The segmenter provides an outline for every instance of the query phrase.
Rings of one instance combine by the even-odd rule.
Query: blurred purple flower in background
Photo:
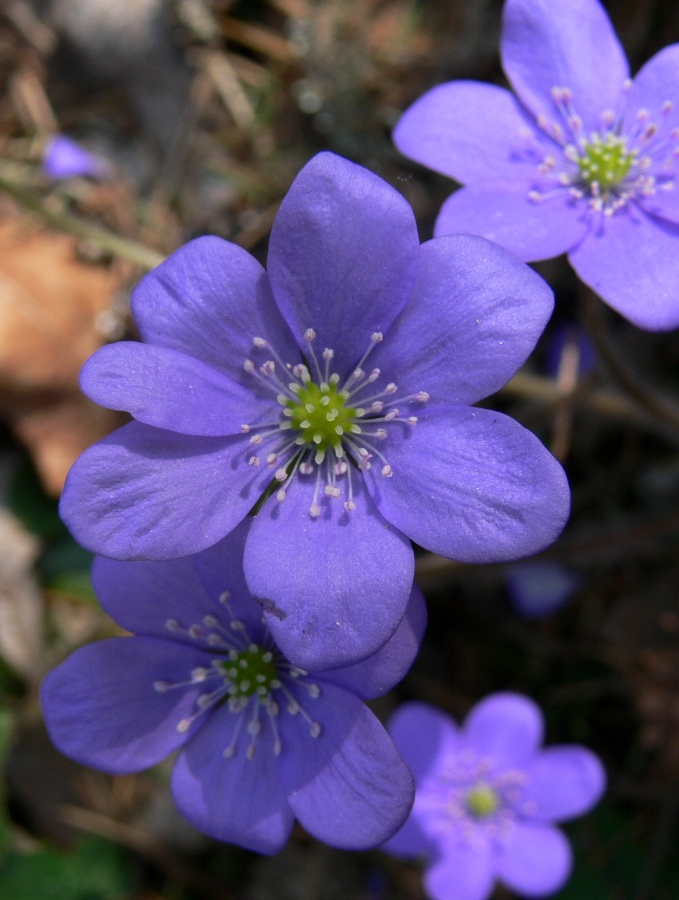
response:
[[[416,781],[416,798],[410,818],[399,832],[385,844],[385,850],[399,856],[426,855],[425,888],[434,900],[487,900],[497,879],[521,896],[542,898],[561,889],[572,869],[572,853],[566,837],[552,823],[574,818],[590,810],[604,793],[606,777],[599,759],[588,749],[570,744],[541,750],[544,726],[540,709],[528,698],[511,692],[489,695],[472,709],[461,729],[443,712],[422,703],[405,704],[396,712],[389,725],[390,734]]]
[[[87,176],[99,179],[110,177],[112,171],[109,163],[92,153],[88,151],[75,141],[63,135],[56,135],[48,140],[43,152],[43,169],[48,176],[53,179],[62,179],[79,176]]]
[[[505,578],[511,604],[516,613],[526,618],[537,619],[552,615],[567,603],[580,586],[581,580],[578,575],[559,563],[549,560],[529,560],[524,562],[516,563],[507,568]]]
[[[302,670],[285,660],[261,620],[261,607],[250,596],[243,578],[242,553],[249,524],[244,523],[222,542],[220,557],[201,555],[169,562],[131,563],[99,558],[94,562],[93,581],[103,607],[122,626],[138,636],[111,638],[80,648],[46,677],[42,689],[43,710],[50,735],[59,750],[81,763],[115,774],[136,772],[153,765],[179,748],[171,785],[177,807],[194,826],[213,837],[266,853],[276,853],[286,844],[295,816],[312,835],[334,846],[359,850],[381,843],[403,823],[413,802],[413,781],[384,728],[362,701],[385,693],[403,677],[416,655],[427,622],[423,595],[413,587],[405,617],[388,643],[377,653],[357,665],[320,673]]]
[[[268,626],[286,656],[308,669],[355,662],[379,648],[399,624],[410,595],[414,564],[410,539],[441,555],[469,562],[507,561],[536,553],[559,535],[569,511],[569,490],[563,470],[535,436],[501,413],[470,406],[503,386],[532,350],[552,310],[552,292],[535,273],[502,248],[474,236],[449,236],[420,245],[412,211],[402,196],[374,174],[331,153],[321,153],[303,168],[280,207],[269,243],[268,273],[242,248],[212,236],[189,243],[141,281],[131,300],[143,343],[123,342],[103,348],[84,365],[81,387],[96,403],[130,412],[136,419],[85,452],[70,471],[61,501],[61,514],[78,541],[91,550],[114,558],[157,559],[184,556],[214,545],[255,508],[256,514],[244,551],[248,587],[265,605]]]
[[[436,222],[436,234],[473,233],[495,240],[529,262],[567,253],[577,275],[617,311],[643,329],[667,330],[679,327],[679,190],[675,189],[679,143],[679,44],[668,46],[649,61],[631,83],[627,59],[598,0],[506,0],[501,45],[503,68],[519,100],[506,90],[490,84],[460,81],[437,86],[417,101],[401,118],[393,138],[403,154],[466,185],[446,201]]]

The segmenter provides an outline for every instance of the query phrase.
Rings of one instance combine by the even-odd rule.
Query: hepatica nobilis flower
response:
[[[409,703],[400,708],[390,722],[389,732],[416,781],[416,798],[410,818],[383,849],[398,856],[426,856],[425,887],[433,900],[487,900],[497,879],[523,897],[543,897],[558,891],[568,878],[572,864],[569,842],[554,824],[582,815],[596,804],[605,790],[606,775],[599,759],[584,746],[564,745],[541,749],[543,722],[539,708],[525,696],[500,692],[487,697],[473,708],[461,729],[443,712],[422,703]]]
[[[106,161],[87,150],[78,143],[65,135],[55,135],[49,139],[44,148],[43,155],[43,169],[48,176],[54,179],[60,179],[84,176],[101,179],[108,177],[112,174],[112,168]]]
[[[198,829],[218,839],[270,854],[283,848],[296,817],[311,834],[334,846],[358,850],[383,842],[404,822],[413,801],[413,780],[384,728],[362,701],[383,694],[404,676],[416,654],[427,622],[424,600],[417,588],[413,588],[405,616],[393,636],[376,654],[353,666],[317,673],[289,664],[262,621],[262,608],[249,594],[243,578],[242,553],[249,522],[245,522],[222,542],[219,557],[212,553],[170,561],[132,563],[97,557],[93,569],[93,583],[105,610],[135,636],[110,638],[78,649],[46,677],[42,687],[42,702],[48,730],[57,748],[80,763],[115,774],[138,772],[179,749],[170,787],[179,810]]]
[[[191,554],[216,543],[251,512],[257,512],[245,548],[245,573],[251,592],[263,601],[270,630],[287,657],[305,668],[337,666],[370,655],[394,632],[408,601],[413,577],[413,541],[439,554],[470,562],[509,560],[535,552],[555,539],[568,515],[569,493],[563,470],[533,435],[502,414],[470,406],[502,386],[529,355],[552,309],[552,293],[536,274],[503,249],[473,235],[438,238],[420,246],[413,214],[405,199],[376,175],[333,154],[321,153],[302,170],[282,203],[271,233],[267,272],[241,248],[215,237],[199,238],[180,249],[139,283],[131,302],[143,343],[122,342],[101,349],[85,365],[80,382],[86,394],[103,405],[129,411],[136,419],[85,452],[70,471],[61,503],[62,516],[82,545],[113,558],[170,558]]]
[[[679,150],[679,43],[667,47],[650,60],[630,82],[627,59],[598,0],[506,0],[501,43],[502,66],[517,96],[490,84],[460,81],[438,86],[419,99],[399,121],[393,138],[403,154],[466,185],[445,202],[436,224],[436,234],[463,232],[481,234],[504,245],[525,260],[545,259],[566,252],[577,274],[617,311],[643,329],[664,330],[679,327],[679,186],[676,181]]]

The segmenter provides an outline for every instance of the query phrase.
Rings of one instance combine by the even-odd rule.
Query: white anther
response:
[[[334,352],[335,351],[330,348],[325,348],[323,351],[322,356],[324,360],[328,361],[334,358]]]
[[[234,757],[236,751],[234,746],[229,746],[224,749],[223,754],[224,758],[229,759]]]
[[[280,482],[285,482],[288,476],[286,469],[283,467],[280,468],[275,471],[275,479]]]
[[[247,424],[242,424],[241,427],[241,432],[243,433],[247,433],[251,430],[251,426]]]
[[[314,469],[313,464],[308,461],[305,461],[300,464],[299,469],[300,473],[307,476],[313,474]]]
[[[416,401],[424,403],[429,401],[430,397],[429,393],[425,391],[420,391],[416,393],[414,398]]]
[[[381,440],[386,439],[387,435],[387,431],[383,428],[379,428],[375,433],[376,438],[381,439]]]
[[[316,699],[320,696],[320,689],[318,685],[314,683],[308,683],[305,685],[311,698]]]
[[[344,461],[338,461],[335,465],[335,473],[339,476],[343,475],[347,472],[348,468],[348,464]]]
[[[393,476],[393,472],[392,467],[388,464],[387,464],[382,467],[381,473],[383,477],[391,477]]]
[[[188,633],[191,638],[196,639],[200,638],[203,634],[202,630],[199,625],[194,624],[188,629]]]
[[[167,692],[171,686],[167,682],[158,680],[154,682],[153,686],[155,691],[161,693]]]
[[[396,408],[385,415],[384,420],[387,421],[391,421],[397,417],[399,412]]]
[[[191,724],[191,719],[183,719],[176,725],[176,730],[180,733],[185,733],[189,728]]]
[[[316,333],[313,328],[308,328],[304,333],[304,340],[307,342],[312,342],[316,337]]]
[[[321,733],[321,725],[316,722],[312,722],[310,726],[310,734],[312,738],[318,738]]]
[[[344,503],[344,507],[346,511],[350,512],[355,510],[356,509],[356,505],[354,501],[353,500],[349,500]]]
[[[418,423],[418,418],[415,416],[409,416],[407,420],[410,425],[414,425]]]
[[[278,458],[277,454],[272,452],[268,454],[266,459],[267,465],[272,466],[277,462]]]
[[[381,401],[376,401],[371,404],[370,411],[373,413],[378,413],[382,412],[385,404]]]
[[[535,190],[530,190],[528,193],[528,197],[532,202],[537,203],[542,201],[543,197],[544,196]]]
[[[260,368],[260,372],[265,376],[272,376],[275,372],[275,363],[271,360],[267,360]]]
[[[371,336],[370,341],[371,339],[371,343],[376,344],[382,341],[383,339],[383,334],[380,332],[374,332]]]
[[[281,503],[285,500],[286,496],[286,492],[284,489],[280,489],[276,494],[276,499]]]
[[[355,381],[361,380],[364,376],[365,372],[362,368],[358,367],[357,367],[352,374]]]
[[[179,632],[183,631],[183,630],[179,622],[175,619],[168,619],[165,623],[165,629],[172,632]]]
[[[261,722],[257,719],[251,719],[247,726],[247,730],[249,734],[253,736],[257,736],[261,731]]]
[[[267,341],[260,337],[255,337],[253,340],[253,345],[259,349],[267,348]]]
[[[340,489],[336,485],[326,484],[324,491],[326,496],[336,498],[340,496]]]
[[[250,437],[249,442],[250,444],[255,445],[260,444],[262,441],[262,436],[259,434],[255,434]]]
[[[374,368],[368,377],[367,382],[372,383],[378,379],[382,371],[378,368]]]
[[[310,506],[309,510],[309,514],[314,518],[318,518],[321,514],[321,510],[317,503]]]
[[[250,360],[246,359],[244,363],[244,367],[245,371],[251,374],[252,374],[256,371],[254,363]]]

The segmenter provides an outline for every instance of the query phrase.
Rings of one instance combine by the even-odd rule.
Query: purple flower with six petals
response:
[[[105,610],[136,637],[115,637],[80,648],[44,679],[41,696],[48,731],[57,748],[80,763],[115,774],[138,772],[180,749],[170,785],[179,810],[198,829],[218,839],[270,854],[283,848],[296,817],[311,834],[334,846],[359,850],[381,843],[403,823],[413,802],[413,780],[383,727],[362,701],[382,695],[403,677],[416,655],[427,622],[423,595],[414,586],[403,620],[390,640],[374,655],[354,666],[314,674],[288,663],[262,621],[262,608],[249,594],[243,576],[242,555],[249,524],[239,525],[219,546],[196,556],[170,561],[130,563],[98,557],[93,566],[93,583]]]
[[[411,208],[399,194],[372,172],[325,152],[302,169],[282,204],[271,233],[267,272],[241,248],[215,237],[198,238],[176,252],[136,287],[131,304],[143,343],[122,342],[101,349],[84,365],[82,390],[102,405],[131,412],[135,420],[85,452],[69,472],[60,513],[78,541],[95,552],[116,558],[157,559],[189,555],[214,544],[256,509],[245,550],[245,571],[250,591],[264,603],[269,629],[287,657],[305,668],[326,668],[355,662],[378,649],[396,629],[410,596],[414,565],[410,539],[439,554],[470,562],[504,561],[535,553],[557,537],[568,514],[569,494],[564,472],[535,436],[504,415],[470,405],[501,387],[529,355],[552,310],[552,296],[544,281],[507,251],[475,236],[450,236],[420,245]]]
[[[499,693],[487,697],[472,709],[461,729],[443,712],[422,703],[409,703],[398,709],[388,728],[401,755],[414,774],[417,795],[409,821],[383,847],[397,856],[426,855],[429,861],[425,874],[425,887],[434,900],[485,900],[491,895],[496,878],[523,897],[543,897],[558,891],[568,878],[572,865],[570,845],[561,831],[552,824],[582,815],[596,804],[605,790],[605,772],[597,756],[584,747],[569,744],[540,750],[544,726],[540,710],[531,700],[519,694]]]
[[[445,201],[436,224],[436,235],[461,232],[482,235],[507,247],[524,260],[534,261],[566,253],[576,273],[610,305],[637,326],[654,331],[679,327],[679,189],[676,183],[679,148],[679,43],[666,47],[642,67],[632,82],[626,57],[598,0],[505,0],[501,47],[502,65],[518,99],[501,87],[463,80],[441,85],[424,94],[402,117],[393,135],[398,148],[407,156],[466,185]]]

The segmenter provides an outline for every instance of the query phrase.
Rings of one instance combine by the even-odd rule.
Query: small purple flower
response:
[[[50,178],[61,179],[79,176],[87,176],[100,179],[108,177],[111,173],[110,165],[104,160],[88,151],[75,141],[63,135],[54,135],[47,143],[43,152],[43,169]]]
[[[393,136],[398,148],[407,156],[467,185],[445,202],[436,224],[437,235],[460,232],[480,234],[507,247],[524,260],[540,260],[567,252],[575,272],[609,304],[641,329],[667,330],[679,327],[679,188],[676,182],[679,150],[679,44],[668,46],[651,59],[631,82],[626,57],[598,0],[506,0],[501,43],[502,66],[519,99],[506,90],[489,84],[460,81],[441,85],[426,93],[402,117]]]
[[[470,405],[501,387],[529,355],[552,310],[552,295],[542,279],[505,250],[475,236],[449,236],[420,245],[413,213],[403,197],[374,174],[331,153],[320,153],[301,171],[282,204],[271,233],[267,272],[243,249],[212,236],[190,242],[142,280],[132,296],[132,307],[143,343],[123,342],[102,348],[85,365],[80,382],[85,393],[102,405],[131,412],[135,419],[84,453],[70,470],[61,503],[62,516],[78,541],[93,551],[116,558],[155,559],[185,556],[215,544],[249,513],[256,512],[245,550],[245,571],[250,591],[264,603],[269,628],[286,656],[305,668],[336,666],[363,659],[383,644],[398,625],[410,595],[414,566],[411,539],[434,552],[468,562],[504,561],[535,553],[557,537],[568,514],[569,496],[565,473],[536,437],[502,414]]]
[[[399,709],[388,727],[396,746],[415,777],[416,797],[411,815],[401,830],[385,844],[384,850],[405,857],[424,854],[428,860],[424,883],[433,900],[485,900],[491,895],[496,878],[523,897],[545,897],[562,888],[572,868],[570,845],[561,831],[552,824],[582,815],[596,804],[605,790],[605,772],[598,758],[589,749],[571,744],[540,750],[544,726],[539,708],[525,696],[499,692],[484,699],[472,709],[461,729],[441,711],[422,703],[409,703]]]
[[[539,559],[516,563],[508,567],[505,577],[511,605],[518,614],[528,619],[539,619],[554,614],[567,603],[580,586],[581,580],[578,575],[566,567],[551,560]]]
[[[115,774],[138,772],[179,749],[170,787],[179,810],[198,829],[218,839],[270,854],[283,848],[296,817],[311,834],[334,846],[359,850],[381,843],[403,823],[413,802],[413,780],[383,727],[362,701],[382,695],[403,677],[416,655],[427,622],[422,593],[413,587],[405,616],[392,638],[380,651],[357,665],[318,673],[292,666],[276,646],[243,579],[242,554],[249,523],[242,523],[215,551],[173,561],[129,563],[98,557],[93,566],[93,583],[105,610],[135,636],[108,639],[80,648],[45,678],[41,700],[50,737],[62,752],[83,764]]]

